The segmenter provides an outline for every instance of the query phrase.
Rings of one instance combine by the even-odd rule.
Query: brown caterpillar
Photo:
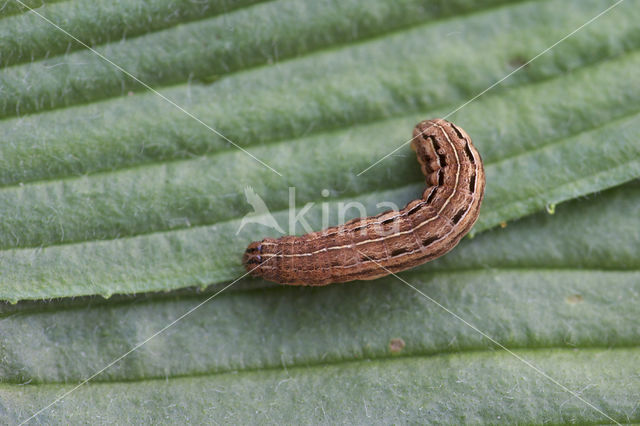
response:
[[[269,238],[250,244],[244,253],[243,262],[248,271],[267,280],[290,285],[319,285],[356,280],[370,280],[411,268],[441,256],[451,250],[471,228],[477,219],[485,188],[485,176],[481,158],[465,131],[444,119],[421,121],[414,129],[411,147],[415,151],[428,185],[421,199],[410,201],[401,211],[387,211],[373,217],[355,219],[342,225],[300,236],[287,236],[277,239]]]

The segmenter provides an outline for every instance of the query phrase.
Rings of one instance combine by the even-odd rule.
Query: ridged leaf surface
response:
[[[0,410],[4,423],[20,423],[242,275],[241,254],[250,241],[281,234],[255,222],[241,228],[242,218],[251,211],[244,190],[251,186],[287,233],[305,233],[301,225],[289,230],[290,196],[298,211],[311,203],[305,219],[314,230],[360,215],[354,208],[339,216],[339,206],[359,201],[370,215],[381,212],[378,202],[391,202],[400,207],[421,194],[425,183],[408,142],[413,126],[422,119],[445,116],[469,132],[485,161],[487,190],[479,220],[468,237],[446,257],[391,278],[319,288],[289,288],[249,278],[241,280],[30,421],[35,423],[156,422],[282,423],[567,422],[639,422],[640,214],[640,8],[635,0],[625,0],[590,23],[615,2],[603,0],[538,1],[336,0],[139,1],[99,2],[74,0],[42,2],[8,3],[0,10],[0,295]]]

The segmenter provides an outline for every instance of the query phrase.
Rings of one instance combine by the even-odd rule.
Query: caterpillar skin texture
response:
[[[414,267],[441,256],[451,250],[471,228],[477,219],[484,193],[485,177],[481,158],[465,131],[451,123],[441,119],[421,121],[414,129],[411,147],[415,151],[428,186],[421,199],[410,201],[401,211],[388,211],[373,217],[359,218],[338,226],[300,236],[287,236],[277,239],[269,238],[250,244],[244,253],[243,262],[248,271],[267,280],[290,285],[324,285],[355,280],[370,280]]]

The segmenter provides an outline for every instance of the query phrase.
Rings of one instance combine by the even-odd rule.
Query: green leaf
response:
[[[585,1],[561,2],[524,3],[524,4],[447,20],[432,22],[365,42],[303,56],[297,59],[233,74],[211,85],[188,83],[165,89],[161,92],[242,146],[279,142],[309,134],[402,116],[411,117],[411,126],[387,138],[385,155],[409,137],[416,118],[428,113],[446,114],[515,69],[513,61],[534,56],[607,5],[606,1],[593,2],[593,9],[583,7]],[[186,158],[233,149],[228,143],[156,95],[147,93],[20,118],[0,121],[0,129],[5,140],[21,142],[0,145],[0,184],[7,185],[92,173],[165,160]],[[640,12],[623,3],[592,26],[588,26],[504,81],[502,85],[517,86],[563,76],[570,81],[568,72],[621,56],[640,46],[640,31],[635,24]],[[44,76],[28,85],[22,81],[34,73],[9,67],[2,72],[16,74],[22,88],[17,91],[30,102],[43,103],[33,87],[48,79]],[[570,95],[598,99],[608,96],[601,83],[619,85],[623,82],[614,78],[587,86],[589,92],[578,94],[575,88]],[[622,98],[610,97],[616,109],[621,114],[629,101],[629,112],[638,106],[636,85],[626,84],[630,93]],[[572,116],[571,125],[575,132],[597,117],[589,105],[581,102],[587,113]],[[530,113],[545,109],[544,105],[521,102],[513,106]],[[553,33],[537,24],[557,20]],[[558,5],[577,8],[558,15]],[[91,86],[101,83],[93,71],[86,71],[92,76]],[[71,70],[74,82],[85,67]],[[488,122],[487,127],[493,129],[491,141],[501,134]],[[428,41],[428,54],[417,55]],[[627,68],[626,78],[633,79],[632,68]],[[0,83],[4,94],[8,89],[8,83]],[[465,117],[467,106],[455,117]],[[52,75],[50,67],[42,72],[47,76]],[[95,58],[90,52],[82,51],[89,58]],[[559,126],[549,132],[562,132]],[[65,82],[71,73],[64,71]],[[500,86],[488,93],[500,92]],[[117,80],[118,87],[127,82]]]
[[[97,47],[98,51],[149,85],[182,83],[192,79],[214,79],[231,72],[284,59],[330,46],[370,38],[379,34],[413,26],[451,15],[456,12],[475,11],[506,2],[503,0],[484,0],[477,2],[466,0],[423,2],[419,0],[402,0],[391,4],[382,0],[374,0],[369,2],[325,0],[310,2],[275,1],[204,20],[206,16],[256,3],[261,0],[243,0],[231,2],[212,0],[201,2],[154,0],[150,2],[130,0],[125,2],[104,4],[88,1],[52,5],[43,11],[45,18],[62,25],[65,30],[86,43],[99,44],[116,40]],[[93,53],[85,50],[65,55],[62,64],[58,58],[46,59],[47,54],[79,49],[80,45],[37,16],[27,15],[8,20],[3,37],[5,64],[28,61],[34,58],[43,60],[6,69],[0,78],[6,93],[0,117],[49,109],[122,94],[142,87]],[[43,37],[47,38],[47,46],[41,46]]]
[[[302,423],[499,422],[637,422],[640,265],[640,83],[640,10],[632,1],[620,3],[588,25],[579,27],[615,3],[607,0],[483,1],[402,0],[142,1],[95,2],[48,2],[32,13],[12,1],[0,8],[0,298],[0,375],[0,415],[4,423],[20,423],[47,406],[34,420],[41,423],[148,422]],[[239,260],[247,242],[281,234],[256,223],[240,228],[242,216],[251,211],[243,192],[250,185],[288,233],[306,233],[301,225],[288,229],[290,188],[295,188],[295,208],[313,203],[305,217],[314,230],[360,215],[356,208],[339,217],[339,205],[360,201],[369,215],[379,213],[381,200],[402,206],[421,193],[425,183],[407,143],[416,121],[447,116],[467,130],[482,154],[487,172],[487,190],[479,221],[468,238],[446,256],[393,278],[319,288],[290,288],[247,277],[191,312],[245,272]],[[40,13],[114,62],[108,63],[41,18]],[[133,349],[137,349],[58,402],[56,398]],[[148,91],[114,63],[160,92]],[[238,147],[280,171],[280,177]]]
[[[20,0],[30,7],[37,8],[37,14],[28,13],[5,20],[0,28],[0,53],[1,63],[4,67],[64,54],[82,48],[81,44],[73,41],[68,35],[50,23],[52,22],[85,43],[95,46],[111,42],[116,43],[126,39],[172,27],[178,24],[199,20],[257,3],[262,0],[207,0],[195,2],[182,0],[153,0],[149,1],[133,0],[118,2],[96,2],[89,0],[68,1],[57,4],[50,0],[45,3],[41,0]],[[27,10],[14,1],[4,3],[2,12],[4,15]],[[90,55],[83,55],[87,59]],[[76,75],[74,81],[78,80]]]
[[[161,414],[175,420],[187,414],[203,420],[220,421],[230,414],[239,421],[249,422],[258,414],[282,421],[295,419],[291,404],[305,406],[304,418],[316,418],[315,408],[322,400],[331,415],[365,422],[369,415],[398,417],[412,421],[425,419],[493,421],[497,418],[522,421],[601,421],[605,418],[508,354],[491,352],[495,346],[481,335],[392,276],[375,282],[316,288],[274,288],[250,291],[248,286],[228,290],[94,379],[98,383],[71,396],[41,418],[43,423],[69,417],[82,422],[104,413],[113,422]],[[610,191],[591,200],[576,201],[559,206],[556,216],[541,213],[463,242],[451,255],[401,275],[406,281],[511,349],[550,375],[618,420],[638,420],[634,396],[640,391],[640,381],[633,377],[638,357],[636,346],[640,333],[635,320],[638,316],[640,227],[637,218],[624,213],[640,209],[640,183]],[[72,384],[88,376],[208,297],[185,293],[110,300],[72,300],[52,305],[42,302],[6,306],[0,324],[0,345],[5,353],[0,391],[2,408],[16,420],[48,403]],[[125,410],[138,401],[146,401],[144,412]],[[390,345],[394,339],[402,339],[405,346],[394,354]],[[179,398],[180,405],[167,408],[167,401]],[[82,401],[92,401],[88,412]],[[376,409],[364,411],[363,403]]]
[[[533,370],[523,370],[521,363],[504,353],[480,353],[352,363],[275,371],[265,370],[252,373],[228,373],[215,378],[201,377],[98,385],[71,395],[40,417],[42,423],[68,421],[83,423],[98,420],[106,422],[176,422],[273,423],[319,422],[390,423],[400,420],[415,423],[508,422],[599,423],[608,420],[536,374]],[[640,360],[636,351],[621,349],[613,350],[583,349],[518,352],[571,387],[580,390],[583,398],[592,400],[620,421],[637,421],[637,388],[629,378],[638,375],[635,366]],[[49,402],[69,386],[47,385],[30,394],[24,387],[0,392],[13,414],[15,407],[34,410]],[[18,421],[21,417],[13,415],[9,419]],[[439,386],[433,383],[447,383],[451,385]]]
[[[0,262],[7,283],[0,288],[0,297],[6,300],[31,299],[95,294],[134,293],[205,285],[231,280],[241,275],[240,255],[249,242],[266,236],[264,226],[248,227],[237,237],[241,217],[249,210],[242,189],[251,185],[257,194],[268,194],[267,203],[284,228],[287,224],[288,187],[295,187],[298,205],[315,200],[316,206],[307,216],[317,230],[321,228],[322,201],[328,201],[332,224],[338,224],[338,204],[353,201],[363,202],[370,214],[377,213],[376,203],[389,200],[400,207],[421,193],[423,179],[413,153],[406,145],[399,156],[394,156],[361,176],[356,174],[408,139],[413,125],[422,117],[445,115],[445,109],[315,135],[266,145],[253,150],[254,154],[269,161],[275,169],[286,171],[282,178],[235,149],[179,162],[153,164],[106,173],[6,187],[0,190],[4,221],[0,225],[3,253]],[[635,53],[533,86],[518,87],[478,100],[460,112],[460,124],[471,133],[486,162],[487,193],[476,232],[522,216],[556,203],[640,177],[640,144],[636,143],[640,128],[640,86],[628,87],[628,82],[640,66],[640,54]],[[320,194],[326,187],[336,196],[325,200]],[[586,115],[584,120],[572,119],[578,114]]]

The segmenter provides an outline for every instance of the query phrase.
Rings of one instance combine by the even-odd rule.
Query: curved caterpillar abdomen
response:
[[[410,201],[401,211],[388,211],[373,217],[359,218],[338,226],[300,236],[287,236],[277,239],[268,238],[258,242],[252,242],[245,251],[243,262],[248,271],[267,280],[289,285],[319,285],[356,280],[370,280],[410,268],[434,259],[450,251],[471,228],[477,219],[484,193],[485,177],[481,158],[465,131],[444,119],[421,121],[414,129],[411,147],[416,153],[428,186],[421,199]]]

